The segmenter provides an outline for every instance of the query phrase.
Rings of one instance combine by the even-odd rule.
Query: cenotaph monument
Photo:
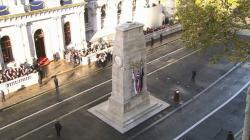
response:
[[[106,101],[98,105],[93,107],[87,110],[120,132],[124,133],[156,114],[163,110],[169,106],[169,104],[154,97],[150,93],[147,89],[147,77],[146,54],[146,47],[143,32],[143,25],[139,23],[126,22],[126,23],[119,25],[116,29],[115,44],[113,48],[113,55],[112,78],[112,90],[111,97]]]

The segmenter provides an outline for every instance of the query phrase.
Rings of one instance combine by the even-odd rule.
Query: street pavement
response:
[[[191,50],[182,47],[181,42],[177,41],[168,45],[156,48],[148,55],[148,89],[153,95],[171,104],[172,106],[126,133],[122,135],[118,132],[94,116],[87,112],[87,109],[108,99],[111,91],[111,71],[110,66],[104,69],[95,73],[91,73],[88,77],[80,78],[70,84],[60,87],[60,102],[56,99],[55,92],[51,91],[43,95],[7,109],[0,112],[0,137],[5,140],[14,139],[23,139],[27,140],[40,139],[57,139],[53,124],[55,120],[60,120],[63,127],[61,139],[69,140],[80,139],[94,139],[99,140],[112,139],[116,140],[123,139],[172,139],[203,116],[208,112],[213,109],[228,98],[230,98],[238,88],[242,87],[241,85],[248,80],[249,76],[247,72],[242,67],[234,66],[225,61],[213,65],[208,63],[208,59],[212,54],[214,50],[205,54],[200,55]],[[216,88],[208,90],[209,94],[203,94],[186,106],[164,119],[163,118],[172,111],[177,109],[182,106],[174,104],[172,100],[173,91],[178,88],[181,92],[182,105],[202,91],[223,75],[231,68],[232,72],[226,74],[226,78],[222,78],[222,81],[218,81],[219,85],[215,84]],[[215,96],[218,91],[224,93],[220,86],[225,82],[228,84],[225,90],[231,93],[227,95]],[[196,83],[190,82],[191,73],[194,68],[197,72]],[[229,81],[231,75],[231,79],[238,78],[244,79],[242,82]],[[209,102],[204,108],[200,107],[204,102]],[[153,126],[152,124],[162,119],[163,120]],[[230,87],[236,87],[231,92]],[[246,78],[241,77],[244,72]],[[215,105],[208,104],[214,101]],[[187,114],[180,113],[186,110]],[[189,113],[190,110],[197,114]],[[170,121],[170,118],[177,118]]]
[[[243,66],[229,73],[228,75],[213,86],[202,92],[200,96],[196,96],[197,98],[192,99],[189,103],[185,103],[185,106],[175,112],[170,116],[163,120],[153,127],[147,130],[143,131],[143,134],[132,138],[140,139],[145,139],[150,139],[149,140],[157,138],[162,140],[166,139],[170,140],[174,139],[179,135],[204,117],[226,101],[235,94],[243,87],[249,85],[250,77],[249,68],[248,64],[244,64]]]
[[[223,140],[227,137],[228,131],[232,131],[235,135],[236,134],[243,128],[244,121],[244,117],[246,101],[246,95],[247,89],[243,91],[235,98],[220,110],[208,118],[182,137],[181,136],[180,140]],[[219,123],[214,123],[217,122]]]

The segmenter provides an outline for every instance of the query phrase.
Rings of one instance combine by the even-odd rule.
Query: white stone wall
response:
[[[168,17],[172,17],[175,12],[176,9],[175,0],[166,0],[166,4],[165,2],[166,6],[165,4],[166,10],[166,14]]]
[[[71,32],[71,41],[74,47],[81,49],[85,47],[86,43],[85,31],[84,18],[84,14],[83,12],[84,6],[78,6],[70,8],[52,11],[25,16],[15,17],[16,18],[2,19],[0,21],[0,38],[6,35],[10,37],[12,48],[13,56],[15,60],[15,63],[22,63],[27,62],[32,63],[32,58],[36,56],[36,52],[34,40],[34,34],[38,29],[42,29],[44,33],[45,52],[49,60],[53,60],[53,53],[59,52],[62,59],[64,49],[67,47],[64,44],[64,24],[68,21],[70,22]],[[0,62],[3,66],[3,60],[2,53],[0,53]]]
[[[117,25],[117,7],[119,2],[121,1],[122,3],[122,9],[120,19],[120,24],[121,24],[127,21],[132,21],[132,4],[133,0],[106,0],[108,1],[102,0],[89,0],[88,4],[89,12],[89,21],[88,28],[87,26],[88,31],[91,35],[87,35],[90,41],[91,38],[93,32],[99,34],[96,32],[101,31],[101,7],[106,4],[106,17],[104,21],[104,29],[108,28],[112,28],[114,29]],[[174,9],[173,6],[175,0],[168,0],[164,1],[164,5],[157,5],[156,7],[148,8],[143,8],[146,4],[146,0],[136,0],[136,5],[135,16],[134,21],[140,22],[146,25],[145,26],[144,28],[149,27],[157,27],[161,25],[163,20],[166,18],[164,17],[170,15],[166,13],[166,6],[171,7],[170,9]],[[152,6],[152,3],[158,4],[158,0],[149,0],[149,5]],[[165,13],[162,13],[162,11],[165,11]],[[89,32],[91,29],[93,31],[91,32]],[[159,15],[160,16],[155,16],[155,15]],[[169,4],[170,1],[170,6]]]

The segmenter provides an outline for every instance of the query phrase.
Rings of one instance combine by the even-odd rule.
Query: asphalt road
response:
[[[170,103],[172,106],[133,129],[125,134],[121,134],[85,110],[108,99],[111,88],[111,69],[108,67],[96,73],[91,73],[88,77],[80,78],[76,81],[67,85],[60,87],[60,94],[61,102],[58,103],[55,92],[50,92],[39,97],[0,112],[0,135],[1,139],[6,140],[18,138],[27,140],[40,139],[57,139],[53,125],[53,121],[60,120],[63,126],[62,135],[62,139],[68,140],[73,139],[118,139],[127,139],[131,138],[135,139],[139,139],[143,137],[147,137],[147,133],[137,134],[143,129],[161,118],[178,107],[172,101],[172,97],[173,91],[177,88],[181,91],[183,103],[195,96],[228,71],[233,65],[223,61],[218,64],[212,65],[207,62],[213,51],[200,55],[191,50],[182,47],[181,43],[178,41],[168,45],[151,50],[147,57],[148,67],[148,89],[154,96]],[[192,69],[197,71],[196,83],[190,81]],[[152,139],[163,139],[163,137],[153,130],[154,134]],[[163,128],[158,132],[162,132]]]
[[[235,135],[236,134],[243,128],[244,121],[244,117],[246,101],[246,95],[247,89],[246,89],[242,92],[235,98],[225,106],[221,109],[211,116],[194,128],[180,139],[181,140],[226,140],[228,132],[228,131],[232,131]]]

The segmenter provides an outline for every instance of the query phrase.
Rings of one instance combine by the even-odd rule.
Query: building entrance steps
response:
[[[250,63],[245,63],[235,70],[230,73],[225,77],[219,81],[214,85],[202,91],[200,95],[195,97],[188,102],[185,103],[170,116],[166,119],[164,116],[159,122],[158,120],[158,125],[154,125],[153,129],[156,129],[160,131],[163,131],[162,129],[157,128],[164,127],[164,132],[158,132],[166,139],[179,139],[183,135],[184,135],[186,131],[191,130],[193,126],[194,128],[196,123],[208,117],[210,113],[214,111],[223,104],[227,103],[231,99],[232,99],[242,91],[250,85],[250,72],[249,74],[250,67]],[[150,138],[151,132],[145,129],[143,132],[147,131],[147,134],[143,135],[143,137],[137,136],[138,139]]]

